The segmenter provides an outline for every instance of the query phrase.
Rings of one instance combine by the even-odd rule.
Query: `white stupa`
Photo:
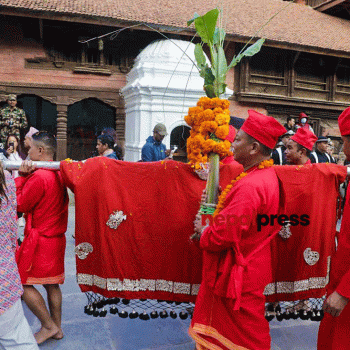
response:
[[[137,56],[134,66],[127,76],[127,84],[122,90],[126,105],[125,146],[125,161],[137,161],[141,159],[141,150],[148,136],[152,135],[153,127],[158,123],[165,123],[169,135],[163,141],[169,149],[171,132],[176,126],[185,125],[184,119],[189,107],[195,106],[199,98],[205,95],[203,88],[204,80],[200,76],[195,64],[194,51],[195,45],[190,42],[178,40],[159,40],[150,44]],[[224,98],[228,98],[233,91],[228,90]]]

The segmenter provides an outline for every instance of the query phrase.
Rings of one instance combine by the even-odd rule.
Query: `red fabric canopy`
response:
[[[188,239],[193,233],[193,220],[198,210],[201,194],[206,181],[200,180],[189,165],[173,161],[138,163],[116,161],[102,156],[82,162],[61,162],[61,171],[67,185],[75,194],[76,224],[77,279],[82,291],[93,291],[108,297],[116,297],[181,301],[194,301],[201,281],[202,259],[200,248]],[[313,164],[304,166],[278,166],[274,168],[280,181],[285,202],[280,211],[289,215],[309,215],[310,225],[291,227],[292,236],[285,241],[278,235],[273,247],[274,283],[269,284],[265,291],[270,301],[285,301],[324,296],[330,257],[334,244],[336,213],[336,202],[339,182],[345,181],[346,167],[330,164]],[[242,171],[242,167],[235,163],[220,167],[220,183],[223,188]],[[107,226],[110,216],[116,211],[122,211],[121,215],[126,217],[116,229]],[[305,262],[304,254],[312,256],[313,252],[319,253],[319,261],[312,266]]]

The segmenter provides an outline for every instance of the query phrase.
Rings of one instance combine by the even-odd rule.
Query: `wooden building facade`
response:
[[[7,94],[14,93],[18,95],[19,106],[26,110],[30,124],[40,129],[47,129],[57,134],[58,146],[58,159],[70,158],[81,159],[93,155],[96,135],[105,127],[115,127],[121,144],[125,138],[125,107],[121,91],[126,84],[127,75],[140,51],[153,41],[166,35],[171,38],[186,40],[192,39],[194,31],[186,27],[186,22],[195,11],[202,14],[214,6],[196,0],[184,8],[175,0],[160,9],[145,0],[131,0],[132,6],[116,9],[111,7],[112,1],[101,1],[97,9],[93,0],[81,1],[68,1],[50,0],[39,6],[37,1],[4,0],[0,13],[0,106],[4,104]],[[231,57],[239,52],[245,42],[275,14],[280,14],[258,34],[268,40],[259,54],[245,60],[228,74],[227,85],[235,92],[231,98],[231,115],[246,118],[248,109],[253,108],[269,114],[284,122],[287,115],[298,116],[301,111],[307,113],[316,132],[338,138],[337,118],[341,111],[350,105],[350,20],[346,15],[349,1],[299,0],[297,4],[285,1],[236,0],[226,0],[223,5],[228,17],[226,53]]]

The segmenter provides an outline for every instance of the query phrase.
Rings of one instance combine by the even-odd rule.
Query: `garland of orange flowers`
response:
[[[187,124],[191,127],[190,136],[187,140],[187,156],[190,162],[195,169],[200,169],[202,164],[208,162],[208,155],[212,152],[219,154],[221,159],[222,158],[232,155],[230,142],[225,140],[229,132],[230,112],[228,108],[230,103],[228,100],[217,98],[200,97],[196,107],[190,107],[188,113],[184,118]]]
[[[226,197],[231,190],[235,183],[243,178],[249,174],[246,172],[242,172],[242,173],[232,180],[230,184],[228,184],[219,197],[217,206],[215,211],[213,215],[215,217],[224,207]],[[259,169],[268,168],[273,166],[273,161],[274,160],[270,159],[269,160],[265,160],[260,163],[257,168]]]

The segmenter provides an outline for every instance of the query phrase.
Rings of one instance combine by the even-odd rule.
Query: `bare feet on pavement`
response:
[[[60,329],[55,325],[50,328],[50,329],[43,327],[36,333],[35,332],[34,336],[37,342],[37,344],[40,344],[44,342],[48,339],[51,338],[60,332]],[[63,332],[62,335],[63,337]]]

